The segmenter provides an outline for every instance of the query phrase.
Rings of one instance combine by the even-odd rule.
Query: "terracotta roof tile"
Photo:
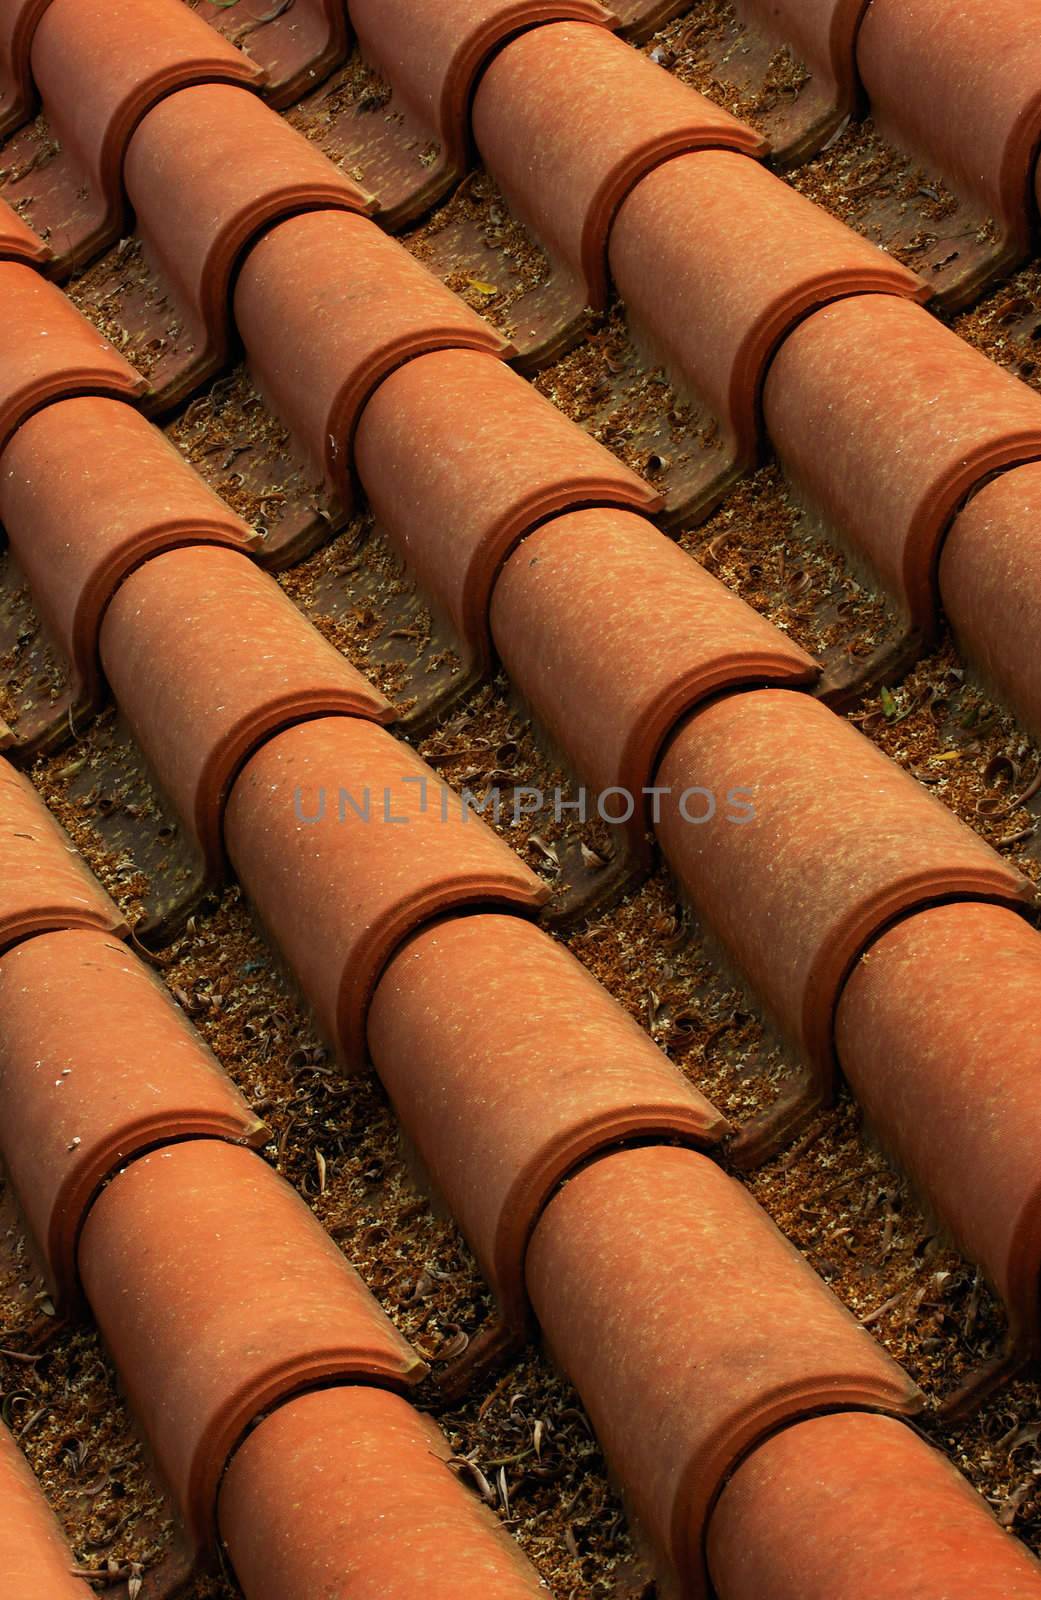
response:
[[[52,0],[37,24],[30,53],[32,75],[46,116],[46,129],[34,124],[15,137],[5,155],[21,170],[8,178],[2,193],[8,202],[24,205],[33,228],[52,245],[56,266],[66,271],[82,266],[119,237],[126,213],[122,170],[129,140],[141,118],[163,97],[190,84],[211,81],[257,84],[263,76],[259,68],[223,41],[179,0]]]
[[[473,94],[482,71],[502,43],[529,27],[566,18],[609,24],[610,14],[594,0],[352,0],[350,11],[363,56],[385,79],[393,92],[381,125],[355,129],[351,154],[365,174],[365,183],[378,198],[380,222],[392,229],[403,227],[444,196],[466,170],[470,141],[469,119]],[[430,157],[417,164],[415,150],[428,151]]]
[[[294,1393],[328,1381],[358,1381],[399,1388],[417,1382],[427,1369],[388,1321],[300,1197],[253,1152],[211,1138],[175,1144],[139,1159],[111,1182],[93,1206],[81,1236],[79,1260],[86,1296],[119,1368],[129,1398],[185,1522],[188,1537],[200,1548],[214,1539],[217,1487],[232,1451],[252,1421]]]
[[[437,609],[450,622],[454,644],[474,676],[487,671],[493,657],[488,612],[497,575],[516,544],[545,517],[592,503],[655,511],[662,504],[658,492],[575,426],[517,375],[485,354],[451,348],[410,361],[385,380],[364,410],[356,438],[357,472],[379,524]]]
[[[370,722],[341,717],[307,722],[277,736],[252,757],[234,786],[227,811],[226,844],[235,871],[312,1004],[325,1037],[338,1046],[349,1068],[356,1070],[364,1063],[365,1018],[374,988],[385,965],[408,934],[443,912],[468,906],[498,905],[533,911],[548,897],[548,890],[472,810],[410,748]]]
[[[52,255],[50,247],[32,231],[10,205],[0,199],[0,259],[17,261],[36,266],[46,266]]]
[[[564,22],[527,31],[500,51],[481,79],[473,105],[473,133],[478,152],[514,211],[548,252],[552,266],[550,276],[512,308],[518,352],[530,363],[558,352],[586,319],[585,307],[603,313],[609,298],[607,247],[613,221],[624,200],[646,174],[673,156],[694,150],[723,148],[759,156],[768,149],[763,138],[600,27]],[[559,84],[567,79],[574,86],[566,98],[559,97]]]
[[[938,584],[944,611],[954,630],[963,659],[974,664],[1035,738],[1041,736],[1041,662],[1032,644],[1032,626],[1041,589],[1041,559],[1036,532],[1041,516],[1041,461],[1007,470],[986,484],[955,519],[941,550]]]
[[[124,182],[147,260],[154,269],[154,283],[127,311],[127,329],[139,343],[150,336],[162,338],[163,352],[150,372],[149,408],[168,410],[226,364],[232,339],[230,292],[235,272],[248,250],[264,230],[295,213],[314,209],[368,211],[372,201],[308,142],[245,88],[210,82],[167,96],[142,119],[128,144]],[[175,340],[165,336],[172,320],[180,330]],[[121,260],[116,256],[112,268],[118,276]]]
[[[709,1539],[709,1563],[722,1600],[758,1600],[767,1591],[774,1600],[858,1600],[870,1593],[890,1600],[1034,1600],[1041,1592],[1038,1566],[1000,1528],[987,1507],[955,1469],[905,1425],[884,1416],[841,1414],[807,1420],[774,1435],[742,1464],[723,1493],[713,1517]]]
[[[90,928],[121,935],[125,930],[123,918],[84,865],[28,780],[0,758],[0,951],[32,935],[59,928]]]
[[[292,218],[271,230],[250,252],[240,272],[234,296],[234,315],[257,385],[276,414],[288,426],[311,471],[325,483],[344,514],[351,503],[350,478],[354,433],[361,411],[378,383],[400,364],[424,352],[449,346],[476,349],[503,356],[509,353],[508,343],[372,222],[347,212],[319,211]]]
[[[114,593],[134,567],[165,550],[200,542],[250,549],[257,543],[253,530],[212,493],[162,435],[129,406],[114,399],[91,396],[51,403],[23,423],[0,456],[0,514],[13,552],[31,585],[36,605],[72,672],[69,686],[56,698],[42,694],[30,713],[18,717],[19,743],[30,748],[67,723],[70,710],[77,716],[100,705],[104,697],[99,654],[101,622]]]
[[[34,411],[54,401],[84,393],[101,394],[130,401],[142,396],[148,384],[72,305],[62,292],[25,264],[0,261],[0,293],[6,314],[0,321],[0,451],[6,447],[13,433]]]
[[[51,0],[9,0],[0,13],[0,137],[5,138],[28,119],[36,107],[37,97],[31,66],[31,48],[36,29]]]
[[[525,1251],[539,1217],[561,1181],[592,1155],[626,1139],[672,1138],[704,1147],[726,1132],[726,1123],[580,965],[538,928],[514,916],[479,914],[443,920],[415,934],[391,960],[374,995],[367,1031],[374,1064],[398,1112],[402,1125],[470,1242],[499,1303],[501,1314],[513,1329],[523,1328],[528,1312],[524,1278]]]
[[[764,407],[767,430],[787,473],[823,522],[867,556],[888,593],[928,640],[936,633],[935,567],[942,539],[959,504],[996,471],[1041,454],[1041,396],[982,356],[921,308],[890,296],[847,299],[808,318],[783,345],[766,380]]]
[[[1001,906],[954,904],[921,911],[884,934],[866,952],[847,982],[836,1016],[836,1047],[843,1071],[882,1139],[912,1176],[971,1260],[980,1262],[1009,1307],[1012,1343],[1020,1354],[1041,1350],[1037,1287],[1041,1265],[1041,1193],[1034,1156],[1041,1108],[1037,1097],[1038,1045],[1034,1022],[1041,985],[1041,934]]]
[[[250,1144],[264,1143],[268,1135],[160,983],[123,944],[100,932],[68,930],[45,934],[22,943],[0,959],[0,1089],[6,1108],[0,1143],[6,1174],[18,1197],[56,1306],[66,1310],[76,1296],[76,1248],[80,1229],[101,1185],[124,1163],[149,1147],[189,1136],[223,1138]]]
[[[789,1037],[805,1052],[821,1092],[830,1092],[833,1063],[833,1019],[842,984],[859,953],[892,921],[934,901],[957,897],[1027,904],[1034,886],[846,721],[806,694],[767,689],[729,695],[696,712],[672,741],[659,768],[658,783],[671,788],[658,830],[663,851],[691,903],[725,945]]]
[[[599,794],[614,788],[620,797],[607,804],[613,815],[631,809],[631,847],[642,854],[644,835],[660,806],[649,793],[663,745],[685,714],[720,690],[753,684],[809,684],[818,672],[813,660],[642,518],[614,509],[589,509],[554,518],[533,532],[510,557],[496,586],[491,607],[492,634],[506,669],[557,748],[564,750],[578,775]]]
[[[961,0],[938,8],[934,0],[874,0],[866,11],[857,46],[857,65],[877,124],[890,141],[921,159],[967,202],[967,214],[958,217],[960,250],[942,278],[942,298],[948,306],[966,304],[988,282],[1019,264],[1029,254],[1033,222],[1031,192],[1041,136],[1041,44],[1034,15],[1015,0],[991,0],[984,6]],[[998,223],[973,242],[971,221]]]
[[[839,297],[869,293],[923,299],[930,292],[918,278],[746,156],[729,151],[703,151],[670,160],[645,177],[622,205],[611,233],[609,255],[612,277],[638,336],[679,387],[701,403],[719,431],[708,438],[700,484],[670,516],[704,514],[736,475],[754,463],[761,443],[757,413],[761,387],[777,347],[810,312]]]
[[[311,1600],[322,1588],[349,1582],[358,1595],[405,1600],[422,1593],[424,1600],[544,1600],[548,1592],[498,1523],[446,1465],[450,1450],[435,1426],[391,1393],[362,1387],[349,1387],[300,1396],[263,1421],[235,1454],[220,1492],[220,1526],[235,1568],[251,1600]]]
[[[389,721],[392,709],[384,697],[311,626],[273,580],[237,551],[201,545],[167,552],[148,561],[127,578],[108,607],[101,629],[101,658],[114,694],[162,787],[205,858],[209,875],[219,879],[223,865],[223,811],[236,777],[261,745],[295,722],[337,714]]]
[[[912,1383],[841,1306],[740,1185],[699,1154],[658,1146],[604,1156],[565,1185],[546,1209],[531,1241],[527,1271],[529,1292],[552,1351],[577,1384],[601,1442],[636,1514],[686,1597],[708,1593],[701,1548],[711,1507],[731,1470],[748,1451],[781,1425],[824,1408],[861,1408],[913,1413],[921,1401]]]

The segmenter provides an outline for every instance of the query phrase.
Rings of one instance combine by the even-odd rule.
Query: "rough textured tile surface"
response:
[[[351,1380],[398,1387],[417,1381],[427,1369],[396,1331],[299,1196],[253,1152],[213,1139],[175,1144],[136,1161],[108,1186],[93,1207],[82,1235],[78,1257],[86,1295],[121,1375],[128,1397],[196,1547],[213,1540],[218,1484],[233,1448],[251,1423],[287,1396],[323,1382]]]
[[[605,1156],[567,1183],[543,1215],[529,1248],[527,1273],[532,1302],[555,1355],[576,1384],[611,1465],[668,1574],[686,1597],[707,1594],[701,1549],[708,1512],[729,1470],[746,1450],[782,1423],[827,1406],[865,1406],[898,1412],[915,1411],[920,1400],[913,1385],[840,1305],[744,1189],[708,1159],[693,1152],[655,1147]]]
[[[451,1452],[435,1425],[393,1394],[360,1386],[300,1396],[261,1423],[233,1458],[220,1496],[220,1526],[235,1568],[251,1600],[312,1600],[322,1592],[365,1600],[477,1600],[544,1600],[547,1592],[512,1541],[468,1487],[445,1464]]]
[[[625,1140],[667,1138],[702,1146],[715,1142],[727,1128],[723,1119],[571,956],[538,928],[516,917],[479,914],[445,920],[415,935],[391,961],[374,995],[368,1033],[373,1061],[408,1135],[477,1255],[506,1319],[516,1326],[527,1320],[524,1253],[538,1217],[560,1181],[593,1153]]]
[[[16,947],[0,960],[0,1091],[6,1108],[0,1142],[5,1172],[28,1222],[52,1295],[61,1310],[75,1295],[75,1254],[80,1228],[98,1189],[123,1163],[148,1147],[187,1136],[223,1138],[257,1145],[268,1135],[165,989],[125,945],[102,933],[70,930],[41,935]]]

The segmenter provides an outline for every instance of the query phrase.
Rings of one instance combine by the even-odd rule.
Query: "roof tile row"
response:
[[[765,152],[763,138],[602,28],[579,23],[560,23],[527,31],[500,51],[481,79],[473,104],[473,130],[477,151],[514,212],[547,251],[552,265],[549,277],[510,308],[516,348],[528,367],[554,358],[588,321],[588,311],[605,312],[609,297],[607,249],[615,216],[630,192],[655,167],[684,152],[721,147],[757,156]],[[562,80],[576,86],[564,100],[557,91]]]
[[[24,421],[0,456],[0,518],[19,566],[31,585],[36,606],[70,672],[67,689],[55,699],[41,694],[29,714],[20,714],[16,730],[22,754],[68,737],[70,722],[99,707],[104,697],[99,651],[102,619],[117,588],[135,568],[161,552],[196,543],[251,550],[257,536],[198,477],[163,435],[128,404],[98,396],[86,396],[48,404]]]
[[[779,1426],[821,1409],[868,1407],[904,1415],[916,1411],[922,1400],[912,1383],[844,1309],[743,1187],[701,1154],[659,1145],[606,1155],[566,1183],[542,1214],[527,1255],[527,1280],[532,1302],[553,1354],[577,1386],[601,1443],[666,1571],[685,1598],[708,1594],[703,1546],[713,1502],[738,1460]]]
[[[475,89],[485,65],[508,39],[528,28],[563,18],[610,25],[610,14],[594,0],[351,0],[350,12],[363,58],[381,74],[393,92],[379,119],[351,109],[332,117],[323,137],[363,173],[364,184],[377,197],[379,222],[390,229],[402,228],[446,195],[468,168],[471,144],[470,117]]]
[[[481,912],[427,923],[392,957],[375,991],[367,1028],[372,1061],[409,1139],[471,1245],[509,1328],[522,1331],[530,1320],[523,1268],[528,1242],[545,1207],[563,1180],[594,1154],[625,1140],[675,1139],[704,1149],[727,1132],[727,1123],[573,957],[537,927],[517,916]]]
[[[190,1559],[208,1561],[215,1545],[218,1489],[230,1458],[234,1469],[221,1499],[220,1522],[252,1599],[305,1597],[318,1572],[353,1575],[405,1596],[416,1568],[439,1564],[438,1594],[485,1593],[512,1600],[542,1592],[535,1575],[504,1533],[444,1466],[451,1451],[435,1427],[386,1390],[413,1385],[427,1370],[392,1327],[303,1202],[251,1150],[268,1136],[165,991],[125,947],[100,931],[74,931],[76,907],[65,909],[62,932],[19,929],[23,941],[0,959],[0,1084],[7,1109],[0,1149],[46,1279],[66,1315],[77,1303],[77,1271],[182,1524]],[[0,1551],[13,1536],[18,1546],[3,1574],[32,1580],[32,1594],[85,1595],[24,1462],[6,1435],[0,1439]],[[340,1488],[319,1534],[311,1508],[332,1473]],[[258,1565],[257,1530],[279,1530],[278,1549]],[[403,1472],[409,1481],[388,1519],[387,1476]],[[33,861],[42,854],[16,813],[20,855]],[[697,1125],[715,1131],[715,1114],[692,1098]],[[240,1467],[235,1451],[259,1420],[261,1437],[251,1435]],[[18,874],[4,870],[7,899]],[[37,927],[48,926],[48,910],[37,908]],[[381,1471],[368,1471],[375,1451],[381,1454]]]
[[[668,790],[658,834],[665,856],[697,914],[722,942],[781,1027],[809,1062],[814,1097],[829,1100],[833,1089],[835,1009],[849,971],[866,946],[892,922],[938,900],[983,898],[1021,906],[1033,900],[1033,886],[902,769],[817,699],[783,690],[755,690],[726,696],[696,712],[670,741],[658,772],[658,783]],[[734,792],[751,797],[755,825],[738,825],[722,799]]]
[[[27,266],[14,262],[0,262],[0,292],[6,313],[0,325],[0,450],[5,449],[13,433],[33,412],[58,399],[84,393],[108,395],[134,401],[147,390],[147,382],[74,307],[61,291]]]
[[[259,85],[263,73],[244,55],[227,45],[185,5],[164,0],[51,0],[36,26],[30,49],[31,69],[46,118],[15,135],[5,149],[5,161],[13,168],[2,194],[53,248],[55,270],[66,273],[83,264],[118,239],[126,217],[123,166],[130,139],[142,117],[165,96],[196,82],[217,81]]]
[[[60,928],[88,928],[121,935],[127,930],[121,914],[90,873],[27,779],[0,758],[0,952],[37,933]]]
[[[929,290],[911,273],[749,158],[723,150],[681,156],[656,168],[631,193],[618,214],[609,242],[610,269],[634,331],[653,361],[663,363],[674,383],[705,408],[700,463],[689,471],[682,497],[669,499],[669,522],[706,515],[735,477],[755,463],[762,443],[758,415],[762,386],[778,346],[808,314],[838,297],[869,293],[925,299]]]
[[[204,84],[167,96],[143,118],[128,145],[124,183],[154,281],[123,309],[126,327],[138,345],[176,325],[177,338],[165,340],[159,361],[150,372],[149,411],[168,410],[226,364],[232,332],[230,294],[233,277],[246,252],[264,230],[291,214],[312,209],[368,211],[371,201],[318,150],[246,89],[226,84]]]
[[[289,726],[318,716],[357,716],[385,723],[393,712],[388,702],[307,620],[274,582],[241,553],[209,544],[169,551],[147,561],[123,582],[105,613],[100,636],[101,658],[110,687],[158,781],[205,860],[211,882],[223,877],[223,822],[225,806],[234,781],[259,746]]]

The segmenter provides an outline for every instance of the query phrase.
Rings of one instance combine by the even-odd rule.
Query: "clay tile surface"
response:
[[[45,1596],[47,1600],[90,1600],[95,1591],[72,1573],[75,1561],[30,1467],[8,1429],[0,1424],[0,1567],[6,1594],[12,1600],[32,1600]]]
[[[545,359],[558,347],[558,337],[579,323],[586,305],[601,313],[608,305],[607,243],[613,220],[628,193],[651,168],[685,151],[720,147],[760,156],[768,146],[758,134],[601,27],[565,22],[528,31],[501,50],[482,78],[474,101],[473,124],[476,147],[514,212],[548,251],[553,268],[550,280],[513,312],[519,328],[537,313],[541,332],[534,342],[523,340],[524,354]],[[573,85],[566,98],[557,92],[564,81]]]
[[[757,409],[763,380],[776,347],[809,312],[833,299],[868,292],[921,299],[929,294],[920,279],[754,161],[730,151],[702,151],[670,160],[646,176],[623,203],[611,234],[609,253],[612,275],[638,337],[678,385],[706,407],[719,424],[721,440],[709,456],[716,479],[753,464],[758,446]]]
[[[982,7],[974,0],[951,0],[939,7],[934,0],[874,0],[866,11],[857,46],[858,68],[870,101],[872,116],[884,136],[940,174],[954,191],[971,196],[980,217],[996,221],[999,235],[996,264],[1007,269],[1029,253],[1031,234],[1030,195],[1041,137],[1041,41],[1034,12],[1016,0],[990,0]],[[970,280],[959,300],[967,300],[975,284]]]
[[[725,1119],[684,1079],[644,1033],[574,958],[539,928],[517,917],[478,914],[443,921],[416,934],[390,962],[373,998],[368,1033],[373,1062],[403,1126],[472,1247],[508,1323],[522,1326],[527,1314],[523,1256],[537,1219],[560,1181],[593,1153],[630,1138],[670,1137],[707,1146],[726,1132]]]
[[[724,697],[696,713],[671,743],[659,768],[658,783],[672,788],[658,833],[667,860],[696,913],[725,945],[786,1035],[802,1048],[825,1090],[831,1085],[833,1012],[849,968],[871,939],[896,917],[946,897],[985,898],[1013,903],[1032,899],[1031,884],[845,720],[808,695],[768,689]],[[727,803],[736,789],[741,805]]]
[[[119,583],[136,565],[161,551],[198,540],[251,549],[256,535],[203,482],[163,435],[129,406],[115,400],[87,396],[52,404],[25,421],[0,457],[0,514],[12,548],[31,585],[37,607],[74,671],[73,704],[97,704],[101,693],[98,646],[101,617]]]
[[[174,319],[182,329],[150,375],[153,405],[172,406],[226,363],[231,335],[230,291],[234,272],[247,247],[265,228],[292,214],[316,208],[367,211],[372,202],[308,141],[247,90],[227,84],[204,84],[169,96],[146,115],[130,141],[124,180],[148,263],[153,266],[163,298],[160,327],[165,331]]]
[[[34,934],[61,928],[92,928],[121,935],[126,929],[121,915],[89,871],[27,779],[0,759],[0,951]]]
[[[162,98],[190,84],[211,80],[256,84],[262,76],[259,68],[223,40],[179,0],[52,0],[37,25],[31,51],[32,71],[56,151],[32,128],[17,136],[8,155],[20,157],[18,174],[8,182],[3,193],[9,202],[25,201],[31,226],[51,243],[57,264],[66,270],[81,266],[118,238],[125,216],[122,167],[130,138],[141,117]],[[25,171],[25,159],[35,148],[38,157]]]
[[[342,717],[308,722],[279,735],[254,755],[235,784],[227,810],[226,844],[235,872],[315,1010],[324,1035],[339,1047],[348,1066],[360,1071],[365,1059],[365,1024],[371,994],[387,961],[409,933],[441,913],[468,905],[512,905],[522,911],[536,908],[548,897],[548,889],[457,795],[406,745],[372,723]]]
[[[381,139],[366,162],[366,178],[379,199],[381,219],[389,226],[401,227],[439,200],[466,171],[469,153],[471,104],[481,71],[499,46],[521,31],[562,17],[607,24],[610,14],[593,0],[351,0],[350,13],[364,57],[392,87],[395,116],[404,121],[405,141]],[[432,146],[431,159],[419,165],[414,151]]]
[[[958,904],[932,908],[897,925],[876,942],[854,969],[839,1004],[836,1023],[836,1047],[845,1075],[884,1143],[914,1179],[936,1213],[970,1258],[981,1263],[1009,1309],[1013,1342],[1034,1352],[1041,1348],[1038,1296],[1041,1267],[1041,1188],[1036,1157],[1041,1128],[1037,1092],[1041,1055],[1036,1023],[1041,992],[1041,936],[1020,917],[1000,906]]]
[[[655,805],[640,792],[651,785],[660,748],[683,714],[717,690],[745,683],[812,683],[818,670],[810,657],[645,520],[623,511],[592,509],[553,519],[535,531],[515,550],[495,588],[491,613],[494,642],[508,674],[556,746],[566,753],[579,776],[599,792],[616,787],[638,801],[631,822],[632,843],[639,849]],[[619,815],[628,808],[624,797],[609,807]]]
[[[350,1380],[397,1387],[417,1381],[427,1369],[389,1322],[302,1199],[253,1152],[215,1139],[182,1142],[141,1158],[119,1175],[94,1203],[81,1237],[79,1260],[85,1292],[119,1371],[127,1396],[197,1549],[213,1539],[218,1483],[232,1451],[252,1421],[289,1395],[322,1382]]]
[[[147,383],[73,306],[61,291],[23,263],[0,262],[0,397],[0,451],[6,446],[13,432],[35,410],[55,400],[89,391],[133,401],[147,390]]]
[[[310,466],[346,504],[350,501],[349,472],[356,420],[377,384],[399,365],[427,351],[448,346],[474,348],[505,357],[511,348],[493,329],[370,220],[345,212],[322,211],[298,216],[275,227],[248,253],[233,296],[236,322],[249,356],[251,370],[268,403],[289,429]]]
[[[702,1548],[707,1516],[727,1473],[747,1449],[783,1423],[825,1407],[866,1406],[903,1413],[916,1411],[921,1399],[913,1384],[845,1310],[744,1188],[697,1152],[654,1146],[611,1154],[589,1166],[564,1186],[543,1214],[528,1251],[528,1283],[532,1301],[553,1353],[575,1383],[609,1462],[663,1564],[684,1598],[707,1594]]]
[[[547,1591],[505,1530],[445,1463],[452,1453],[436,1426],[393,1393],[357,1386],[301,1395],[264,1420],[235,1454],[220,1492],[220,1527],[238,1578],[250,1600],[314,1600],[317,1595],[348,1595],[354,1600],[538,1600],[546,1600]]]
[[[75,1250],[80,1228],[97,1189],[122,1163],[152,1145],[194,1134],[257,1144],[268,1136],[205,1045],[147,968],[113,937],[91,931],[63,931],[34,937],[0,959],[0,1093],[5,1109],[0,1145],[5,1172],[17,1196],[58,1309],[68,1307],[75,1294]]]
[[[0,259],[17,261],[36,266],[44,266],[51,258],[52,253],[49,246],[34,233],[5,201],[0,200]]]
[[[869,560],[882,584],[916,627],[929,637],[936,631],[935,564],[947,525],[968,492],[997,470],[1041,453],[1041,396],[978,352],[918,306],[890,297],[872,295],[843,301],[815,314],[792,334],[778,354],[765,385],[764,408],[767,431],[784,468],[800,495],[827,527]]]
[[[544,517],[593,501],[653,511],[661,504],[659,494],[501,362],[471,351],[444,350],[407,363],[381,385],[364,411],[356,439],[357,470],[379,524],[439,612],[448,619],[468,659],[486,669],[493,657],[487,615],[500,566],[523,535]]]
[[[37,25],[52,0],[7,0],[0,13],[0,138],[5,138],[28,119],[35,108],[37,99],[31,65],[31,48]]]
[[[263,69],[265,98],[278,109],[291,104],[304,91],[329,73],[346,55],[352,33],[345,0],[295,0],[287,7],[269,4],[267,0],[242,0],[232,7],[217,0],[196,0],[194,7],[198,15],[224,35],[230,43],[242,49]]]
[[[939,589],[944,610],[954,630],[962,658],[971,661],[991,687],[1011,706],[1028,730],[1041,738],[1041,660],[1034,644],[1033,628],[1041,595],[1041,550],[1036,532],[1041,522],[1041,465],[1021,465],[988,483],[957,517],[943,546],[939,569]]]
[[[313,626],[273,580],[239,552],[212,546],[195,546],[162,554],[137,568],[117,592],[101,625],[101,657],[114,695],[163,790],[171,797],[183,825],[194,835],[212,873],[219,873],[223,862],[221,834],[224,807],[235,776],[260,744],[290,724],[319,715],[336,713],[388,721],[393,711],[388,702]]]
[[[1034,1600],[1041,1595],[1041,1571],[1022,1546],[1002,1529],[960,1473],[907,1426],[889,1417],[852,1413],[813,1418],[780,1431],[751,1454],[725,1488],[712,1519],[708,1560],[720,1600],[862,1600]]]

